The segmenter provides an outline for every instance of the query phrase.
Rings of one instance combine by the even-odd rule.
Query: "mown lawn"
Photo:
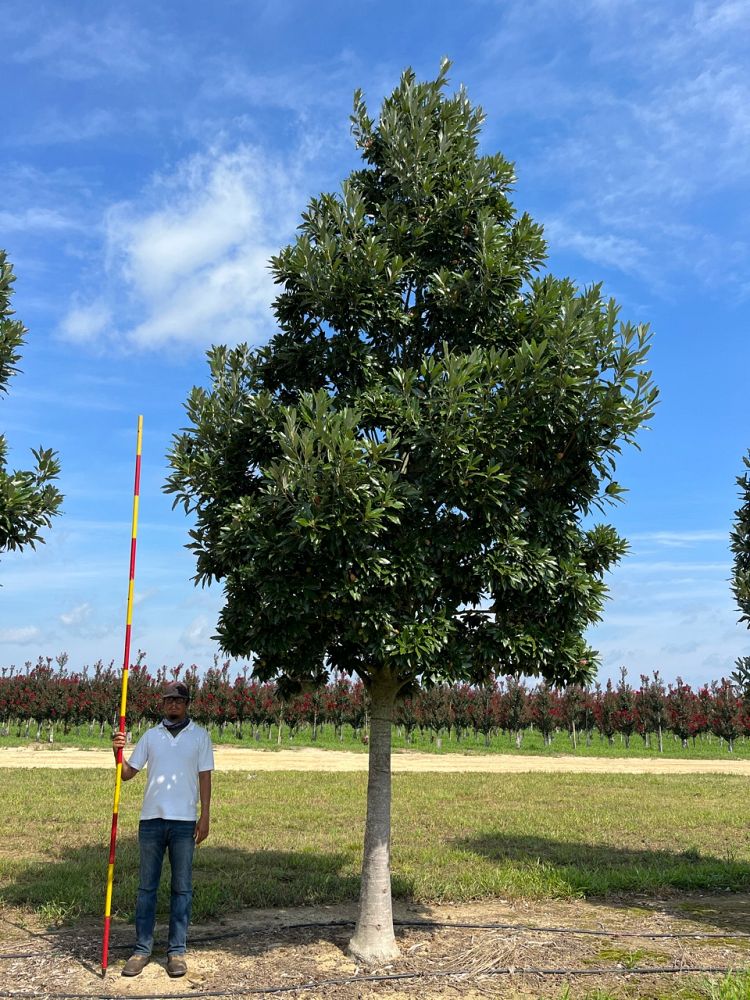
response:
[[[495,897],[550,897],[750,888],[750,837],[747,820],[747,781],[734,776],[399,774],[393,780],[393,886],[395,895],[419,902],[462,901]],[[211,837],[197,852],[194,914],[197,920],[242,907],[329,903],[357,897],[366,786],[365,774],[217,773]],[[98,915],[102,909],[110,823],[113,776],[98,771],[1,769],[0,774],[0,900],[48,913]],[[122,917],[131,914],[137,883],[137,825],[143,781],[139,778],[123,786],[114,908]]]

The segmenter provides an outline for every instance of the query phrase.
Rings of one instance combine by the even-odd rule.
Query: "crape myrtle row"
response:
[[[556,731],[568,731],[574,748],[581,739],[590,744],[594,733],[611,744],[618,736],[628,747],[633,736],[662,750],[665,735],[671,734],[685,746],[708,733],[722,740],[731,753],[736,738],[750,735],[750,695],[732,680],[715,681],[696,690],[679,680],[665,686],[657,671],[650,677],[641,675],[639,688],[630,685],[624,667],[618,683],[586,688],[578,686],[556,689],[542,683],[531,688],[513,677],[500,677],[486,686],[439,685],[404,696],[397,705],[396,726],[410,743],[416,733],[436,741],[448,736],[459,742],[470,733],[490,746],[491,738],[500,732],[511,733],[520,748],[525,731],[533,726],[549,745]],[[236,737],[270,735],[273,727],[291,737],[303,729],[314,742],[323,726],[333,727],[340,739],[346,726],[365,739],[368,726],[368,702],[362,684],[343,675],[334,675],[325,686],[298,694],[283,692],[276,684],[253,681],[246,665],[232,678],[229,663],[217,662],[201,673],[195,665],[161,668],[152,674],[140,655],[129,671],[127,726],[136,733],[160,718],[160,690],[166,679],[182,679],[192,690],[191,715],[200,723]],[[0,734],[54,740],[55,732],[104,732],[117,722],[120,701],[121,671],[100,661],[79,671],[69,671],[66,653],[55,658],[43,657],[20,668],[0,668]]]

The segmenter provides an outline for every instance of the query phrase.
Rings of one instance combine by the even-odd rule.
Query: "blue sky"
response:
[[[621,305],[624,318],[653,324],[652,364],[663,396],[652,427],[619,466],[629,499],[610,518],[632,543],[631,554],[610,577],[612,600],[589,640],[602,652],[604,678],[626,664],[633,679],[654,669],[696,683],[726,675],[750,644],[730,595],[728,534],[737,502],[736,478],[750,441],[747,316],[750,294],[750,5],[746,1],[504,0],[357,3],[216,0],[211,6],[189,0],[45,3],[28,0],[2,23],[3,75],[0,238],[17,271],[15,309],[30,331],[20,374],[0,406],[0,423],[9,440],[11,465],[28,468],[28,449],[41,443],[60,451],[65,510],[37,552],[6,555],[0,564],[0,666],[67,651],[74,666],[122,657],[136,417],[144,413],[143,469],[133,643],[148,652],[148,664],[210,663],[221,588],[194,589],[185,518],[161,492],[170,437],[183,423],[182,405],[191,386],[205,381],[204,351],[212,342],[265,341],[273,331],[267,258],[290,239],[309,196],[336,188],[356,163],[348,126],[353,90],[362,87],[373,110],[406,66],[433,77],[444,54],[453,59],[452,85],[463,83],[488,115],[482,146],[517,163],[516,205],[545,225],[552,271],[584,284],[599,280]]]

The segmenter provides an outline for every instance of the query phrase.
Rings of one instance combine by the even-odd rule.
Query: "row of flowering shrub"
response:
[[[657,671],[650,678],[642,674],[639,688],[629,685],[624,668],[618,683],[586,688],[571,686],[559,691],[543,683],[530,687],[513,678],[500,678],[485,686],[438,685],[406,695],[398,703],[395,723],[410,743],[416,732],[435,741],[449,735],[458,742],[469,733],[489,744],[497,732],[511,733],[520,748],[526,730],[533,726],[548,745],[557,731],[569,732],[574,748],[581,738],[590,744],[594,732],[611,744],[618,736],[628,747],[634,735],[662,750],[665,736],[670,734],[687,747],[689,741],[708,734],[718,737],[731,750],[737,737],[750,735],[750,698],[727,679],[694,690],[680,680],[665,686]],[[283,696],[275,684],[254,682],[246,666],[232,678],[229,664],[217,662],[201,673],[195,665],[150,672],[141,655],[129,670],[127,725],[136,732],[160,718],[160,689],[166,680],[181,679],[192,689],[191,715],[202,724],[242,737],[248,730],[257,738],[264,729],[269,736],[273,727],[292,736],[304,727],[315,741],[322,725],[332,726],[341,738],[346,725],[363,736],[367,729],[367,698],[360,682],[335,675],[326,686],[303,693]],[[0,668],[0,734],[53,739],[55,730],[103,733],[118,720],[122,674],[111,664],[96,663],[93,667],[71,672],[66,653],[55,658],[42,658],[21,668]]]

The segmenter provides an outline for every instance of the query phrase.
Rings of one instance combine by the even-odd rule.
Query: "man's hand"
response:
[[[126,734],[115,730],[112,736],[112,746],[116,761],[117,760],[118,750],[125,748],[126,742]],[[122,773],[121,771],[122,780],[128,781],[139,772],[129,764],[123,757],[122,762]]]
[[[195,844],[198,845],[206,839],[209,833],[209,818],[207,814],[202,814],[196,823],[194,838]]]

